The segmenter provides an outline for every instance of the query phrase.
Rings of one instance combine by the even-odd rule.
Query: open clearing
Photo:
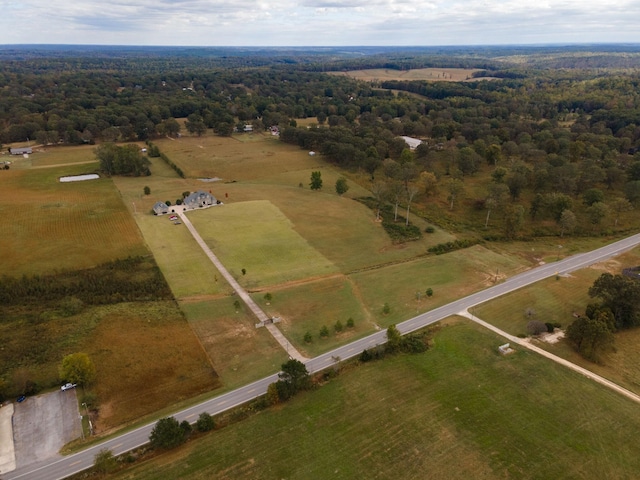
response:
[[[15,275],[48,273],[58,270],[68,270],[91,267],[108,261],[133,255],[144,255],[148,253],[139,230],[124,205],[121,198],[110,179],[103,178],[89,182],[59,183],[57,177],[78,173],[78,167],[62,167],[40,170],[10,170],[3,173],[3,187],[0,191],[0,215],[4,219],[0,224],[0,238],[4,239],[2,246],[3,260],[0,264],[0,274]]]
[[[194,479],[277,478],[299,479],[332,477],[340,479],[363,478],[432,478],[453,479],[476,478],[496,479],[511,478],[534,479],[563,478],[634,478],[640,468],[640,451],[635,440],[640,423],[637,405],[581,376],[526,350],[504,357],[496,352],[503,339],[461,319],[442,327],[435,336],[432,349],[423,355],[403,355],[349,369],[317,390],[208,435],[197,441],[120,473],[116,478],[145,479],[189,477]]]
[[[422,80],[460,82],[458,81],[472,80],[472,73],[481,70],[477,69],[441,68],[423,68],[421,69],[402,70],[386,69],[371,69],[357,70],[345,72],[328,72],[329,74],[347,76],[358,80],[369,81],[403,80],[410,81]]]
[[[205,241],[215,252],[230,273],[247,289],[306,278],[311,276],[328,275],[337,271],[336,267],[328,260],[321,255],[301,236],[292,228],[292,224],[274,205],[267,201],[255,201],[231,204],[189,213],[189,218]],[[246,276],[240,271],[244,268],[247,272]]]

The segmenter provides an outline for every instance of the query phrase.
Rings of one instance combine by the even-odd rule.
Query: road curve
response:
[[[404,334],[423,328],[445,318],[462,312],[474,306],[557,274],[561,275],[574,271],[615,256],[640,244],[640,233],[593,251],[568,257],[560,261],[534,268],[510,278],[504,282],[415,317],[397,325],[399,331]],[[147,443],[149,435],[156,422],[153,422],[69,456],[55,458],[43,463],[18,469],[2,475],[4,480],[22,479],[35,480],[58,480],[92,467],[95,455],[102,449],[109,449],[117,456]],[[186,420],[194,423],[200,413],[205,412],[215,415],[242,404],[266,393],[269,384],[277,380],[277,373],[179,412],[174,415],[179,421]],[[307,368],[311,374],[329,367],[339,361],[357,356],[365,349],[373,347],[386,341],[386,331],[382,330],[314,358],[306,361]]]

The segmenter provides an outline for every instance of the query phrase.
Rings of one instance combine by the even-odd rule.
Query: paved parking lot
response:
[[[81,436],[81,423],[76,394],[76,389],[63,392],[59,390],[46,394],[27,398],[24,402],[14,405],[13,426],[15,455],[17,468],[35,463],[56,456],[63,445]]]

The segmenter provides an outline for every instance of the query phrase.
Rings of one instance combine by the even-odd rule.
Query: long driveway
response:
[[[634,247],[640,243],[640,233],[590,252],[572,256],[557,262],[538,267],[512,277],[503,283],[466,297],[431,311],[424,313],[397,325],[402,334],[421,329],[442,319],[463,312],[471,307],[557,274],[569,273],[609,258]],[[4,475],[3,479],[57,480],[91,467],[96,453],[105,447],[117,455],[147,443],[149,435],[155,423],[150,423],[146,425],[72,455],[63,458],[53,459],[42,464],[18,470]],[[200,413],[205,412],[215,415],[265,394],[269,384],[277,380],[277,373],[174,414],[175,418],[179,420],[195,421]],[[380,331],[307,361],[306,365],[309,372],[313,373],[333,365],[339,359],[343,360],[359,355],[363,350],[386,342],[386,331]]]
[[[227,270],[217,257],[211,250],[184,213],[179,211],[178,214],[196,241],[214,265],[231,286],[238,295],[254,314],[258,319],[260,323],[266,327],[278,343],[285,349],[289,356],[303,362],[308,359],[300,354],[273,323],[271,320]]]

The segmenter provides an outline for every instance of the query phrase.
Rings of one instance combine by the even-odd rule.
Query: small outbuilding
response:
[[[34,150],[30,147],[23,147],[21,148],[10,148],[10,154],[13,155],[17,155],[32,154]]]
[[[169,210],[169,208],[164,202],[160,202],[160,201],[155,203],[153,207],[152,206],[155,215],[160,215],[167,214]]]
[[[200,208],[208,206],[215,205],[218,203],[215,197],[210,193],[200,190],[192,193],[183,200],[183,204],[186,208],[191,209]]]
[[[403,136],[401,137],[409,147],[410,150],[415,150],[419,145],[423,143],[422,140],[415,138],[407,136]]]

